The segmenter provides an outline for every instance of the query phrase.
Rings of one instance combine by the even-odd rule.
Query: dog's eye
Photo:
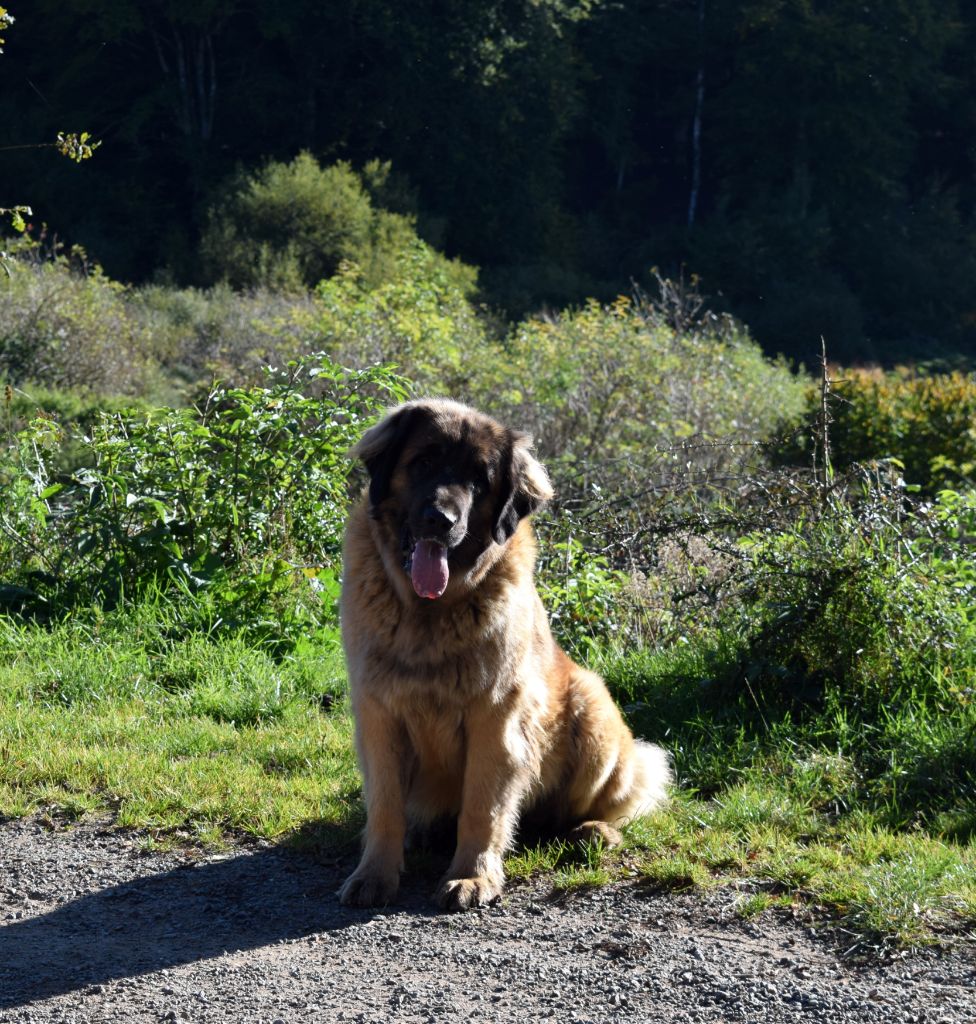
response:
[[[417,472],[422,473],[429,473],[440,463],[435,452],[421,452],[411,463],[411,468]]]

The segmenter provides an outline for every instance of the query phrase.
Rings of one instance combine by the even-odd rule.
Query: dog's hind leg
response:
[[[619,830],[606,821],[594,819],[582,822],[570,830],[565,837],[568,841],[596,847],[601,846],[608,849],[622,844],[623,838]]]
[[[577,830],[583,830],[577,838],[582,838],[585,831],[594,842],[598,837],[610,846],[621,842],[618,828],[661,807],[668,799],[667,791],[672,779],[668,756],[662,748],[640,740],[632,741],[628,736],[606,767],[605,773],[587,801],[586,808],[579,807],[580,815],[584,820]]]

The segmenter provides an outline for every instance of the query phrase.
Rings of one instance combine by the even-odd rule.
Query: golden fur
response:
[[[407,826],[456,815],[458,846],[436,894],[439,904],[453,910],[488,903],[503,890],[503,856],[521,819],[530,816],[582,836],[620,839],[614,828],[664,802],[669,776],[667,757],[660,748],[634,740],[600,677],[574,664],[555,642],[533,581],[536,547],[528,516],[553,494],[546,473],[530,452],[528,438],[461,404],[431,399],[400,406],[364,435],[351,454],[363,459],[371,475],[370,489],[350,515],[345,540],[341,618],[367,808],[362,860],[339,892],[343,903],[365,906],[388,903],[397,893]],[[415,538],[441,528],[450,571],[445,591],[433,601],[419,596],[403,563]]]

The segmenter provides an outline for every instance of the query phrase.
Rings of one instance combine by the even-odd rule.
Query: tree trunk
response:
[[[178,96],[177,121],[184,136],[198,138],[205,143],[211,140],[215,122],[217,74],[212,32],[204,31],[197,36],[190,30],[181,31],[172,25],[168,47],[159,32],[153,29],[152,36],[159,64],[164,76],[174,82]]]
[[[687,223],[690,228],[695,224],[701,184],[701,136],[702,118],[705,90],[705,53],[704,38],[705,16],[705,0],[699,0],[698,15],[698,24],[699,60],[696,78],[695,100],[691,134],[692,154],[691,183],[688,206]]]

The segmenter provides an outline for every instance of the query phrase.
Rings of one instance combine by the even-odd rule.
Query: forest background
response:
[[[438,249],[480,268],[481,297],[509,317],[628,291],[632,280],[646,287],[651,266],[673,277],[686,266],[725,309],[746,321],[765,350],[812,362],[822,334],[841,362],[972,357],[976,343],[976,146],[976,8],[957,0],[816,3],[812,0],[505,0],[335,3],[301,0],[271,6],[247,0],[32,0],[3,59],[0,178],[7,201],[31,202],[36,218],[68,243],[82,243],[112,277],[132,282],[213,283],[199,248],[209,211],[226,193],[234,173],[309,150],[321,163],[391,161],[380,205],[415,218],[420,235]],[[60,132],[83,129],[105,143],[95,164],[75,168],[31,150]]]

